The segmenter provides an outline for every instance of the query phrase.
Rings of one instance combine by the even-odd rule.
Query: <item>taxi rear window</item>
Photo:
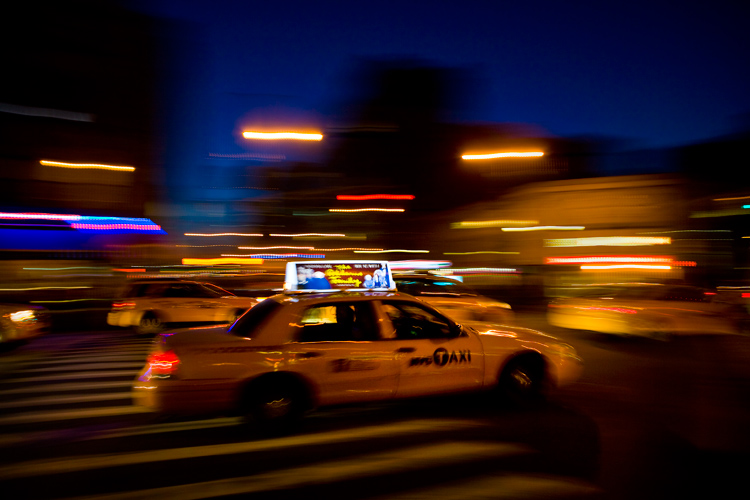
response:
[[[229,328],[228,332],[239,337],[251,337],[260,329],[262,325],[276,313],[282,306],[279,302],[271,299],[266,299],[253,307],[242,316]]]

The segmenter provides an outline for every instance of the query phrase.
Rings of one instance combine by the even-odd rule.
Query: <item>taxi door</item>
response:
[[[382,311],[386,317],[391,340],[382,341],[395,353],[399,369],[399,381],[396,393],[397,398],[438,394],[478,389],[482,387],[484,368],[483,350],[480,340],[474,335],[467,335],[457,331],[455,326],[432,309],[410,301],[382,301]]]
[[[379,330],[375,321],[371,301],[345,302],[318,304],[303,311],[295,337],[296,341],[289,348],[289,363],[299,372],[316,384],[318,391],[318,400],[321,405],[341,404],[358,402],[388,400],[394,396],[398,378],[398,367],[392,351],[384,348],[383,342],[379,341]]]

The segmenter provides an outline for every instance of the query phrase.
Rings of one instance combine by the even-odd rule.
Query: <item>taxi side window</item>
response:
[[[448,338],[453,336],[451,326],[445,319],[438,316],[416,304],[405,302],[384,302],[383,309],[385,313],[391,321],[395,329],[395,337],[399,340]]]
[[[313,306],[303,312],[300,322],[302,326],[299,337],[299,342],[350,341],[368,341],[377,340],[378,336],[370,304],[365,302],[356,303],[341,303]]]

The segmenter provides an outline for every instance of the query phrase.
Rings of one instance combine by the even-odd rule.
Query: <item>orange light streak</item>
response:
[[[461,159],[468,160],[490,159],[505,158],[515,158],[536,157],[540,157],[545,154],[542,152],[500,152],[502,153],[478,154],[468,154],[462,155]]]
[[[267,132],[247,131],[243,133],[243,137],[247,139],[268,140],[291,140],[314,141],[321,141],[324,135],[317,133],[308,133],[286,132]]]

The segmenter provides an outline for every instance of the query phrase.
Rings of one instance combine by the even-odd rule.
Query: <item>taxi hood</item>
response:
[[[460,325],[472,328],[482,337],[487,336],[511,338],[515,338],[521,340],[529,340],[565,343],[553,336],[534,329],[517,326],[501,325],[503,324],[478,321],[463,321]]]

